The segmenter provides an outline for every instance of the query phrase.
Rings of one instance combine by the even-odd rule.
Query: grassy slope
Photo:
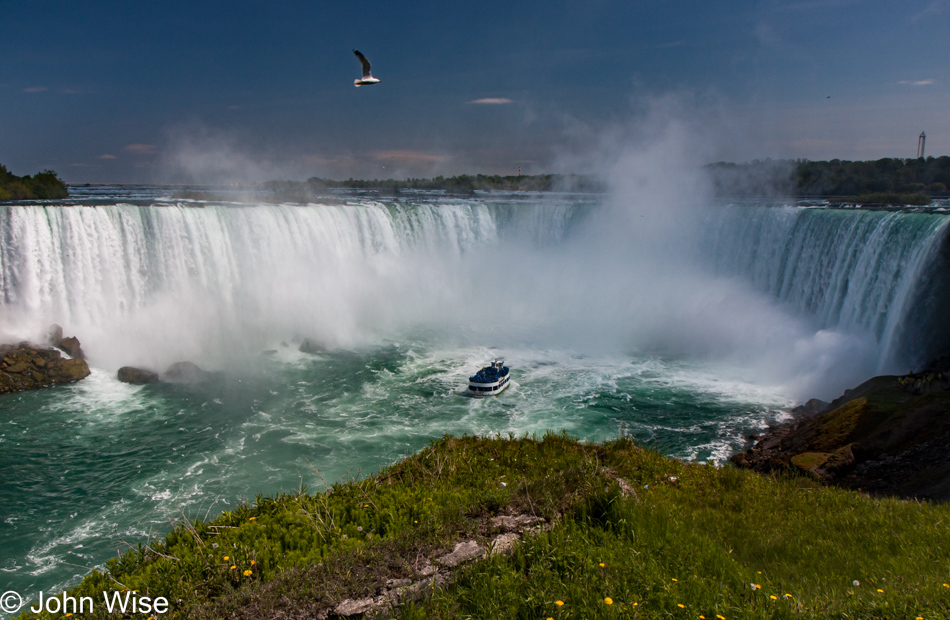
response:
[[[525,540],[513,554],[480,562],[461,570],[452,585],[399,612],[405,618],[454,617],[582,618],[635,617],[672,618],[827,618],[950,618],[950,553],[950,506],[880,499],[820,486],[807,478],[770,478],[728,467],[680,463],[622,440],[604,445],[586,445],[558,435],[541,440],[447,438],[371,478],[333,486],[330,494],[280,496],[224,513],[212,522],[181,525],[163,541],[109,562],[109,575],[94,572],[70,593],[101,598],[101,590],[128,588],[172,599],[172,617],[216,618],[311,614],[349,597],[369,596],[388,578],[412,577],[421,557],[449,549],[461,537],[490,540],[493,534],[485,529],[486,515],[503,511],[535,513],[557,522],[553,530]],[[637,498],[621,496],[618,485],[601,468],[609,467],[636,488]]]

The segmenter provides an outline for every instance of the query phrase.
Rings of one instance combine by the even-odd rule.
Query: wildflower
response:
[[[853,580],[852,585],[858,587],[856,586],[860,586],[860,582],[857,580]]]
[[[560,600],[558,600],[554,602],[559,607],[564,605],[564,602]]]
[[[726,620],[726,618],[724,616],[717,614],[716,618],[719,620]]]
[[[602,569],[603,568],[605,567],[605,563],[599,563],[599,565]]]
[[[233,564],[230,568],[230,570],[235,570],[236,568],[235,564],[234,566]]]
[[[884,593],[884,590],[882,589],[877,589],[877,592],[880,593]]]
[[[253,559],[250,563],[251,566],[254,566],[256,563],[255,559],[254,561]]]
[[[369,507],[369,504],[364,504],[364,507]]]
[[[224,556],[223,559],[224,561],[228,561],[230,559],[229,556]]]
[[[362,526],[358,526],[357,529],[360,532],[364,531],[363,530]]]
[[[604,602],[608,605],[612,605],[613,603],[613,602],[612,598],[608,597],[607,596],[604,600]]]
[[[793,596],[791,594],[787,593],[784,596],[787,598],[793,598]]]
[[[756,571],[758,572],[756,573],[761,575],[762,573],[762,571]]]
[[[252,571],[250,569],[243,571],[243,574],[245,577],[250,576],[252,575]]]
[[[251,517],[247,520],[252,521],[253,521],[257,519],[257,517]]]
[[[416,520],[414,520],[414,523],[416,524],[419,522]]]
[[[699,620],[706,620],[705,617],[706,616],[700,615],[698,616]]]
[[[770,595],[770,599],[773,600],[777,600],[777,596],[775,595]]]
[[[673,583],[674,582],[678,582],[678,579],[674,578],[672,578]]]
[[[941,585],[946,588],[950,588],[950,584],[945,583]]]
[[[685,609],[685,605],[683,604],[677,604],[678,607],[681,608]]]

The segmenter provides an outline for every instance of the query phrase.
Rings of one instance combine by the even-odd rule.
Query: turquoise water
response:
[[[213,515],[255,495],[322,487],[321,479],[332,481],[370,473],[411,453],[444,434],[517,435],[562,431],[594,442],[627,434],[676,456],[692,459],[723,458],[743,442],[743,436],[780,417],[787,398],[751,386],[726,382],[701,366],[625,356],[587,357],[565,351],[505,350],[514,377],[512,386],[497,398],[473,399],[463,395],[468,374],[502,351],[480,348],[446,348],[418,339],[312,356],[278,344],[276,351],[254,360],[255,369],[223,374],[199,385],[165,384],[134,386],[118,383],[113,373],[97,369],[81,383],[4,397],[0,437],[4,481],[0,489],[0,518],[3,522],[1,578],[6,588],[25,593],[57,591],[127,545],[168,531],[168,519]]]

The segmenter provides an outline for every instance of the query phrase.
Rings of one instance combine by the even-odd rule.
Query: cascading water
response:
[[[714,209],[706,221],[702,252],[718,274],[740,275],[761,290],[797,308],[802,313],[816,317],[823,327],[871,333],[882,348],[877,371],[903,369],[909,364],[918,365],[950,351],[950,342],[932,320],[935,288],[934,274],[942,270],[941,250],[946,244],[948,216],[935,214],[788,207],[734,206]]]

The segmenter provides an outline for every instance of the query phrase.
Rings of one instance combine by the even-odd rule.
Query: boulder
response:
[[[63,329],[59,324],[54,324],[49,327],[47,338],[47,343],[55,347],[58,347],[60,342],[63,340]]]
[[[60,383],[66,383],[81,380],[90,374],[88,365],[83,359],[63,359],[61,353],[54,349],[41,348],[29,343],[21,343],[17,345],[0,345],[0,394],[36,389]]]
[[[326,352],[326,348],[315,341],[308,339],[304,339],[299,349],[300,352],[311,354],[317,354],[321,353]]]
[[[133,367],[126,366],[118,369],[118,380],[125,383],[139,385],[159,382],[159,375],[151,371]]]
[[[57,346],[71,357],[75,359],[85,359],[85,356],[78,338],[74,337],[62,338]]]
[[[209,379],[213,374],[205,371],[192,362],[186,361],[173,363],[165,372],[163,376],[165,380],[176,383],[197,383]]]

